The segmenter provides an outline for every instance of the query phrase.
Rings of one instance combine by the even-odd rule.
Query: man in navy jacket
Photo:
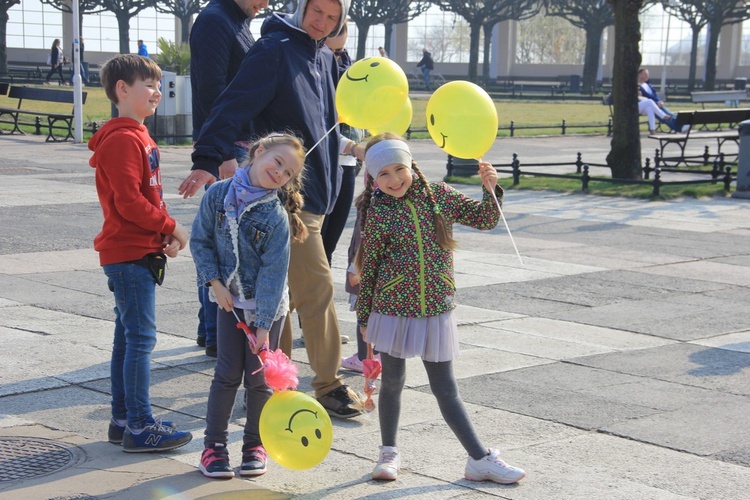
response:
[[[342,172],[337,160],[340,152],[351,153],[353,148],[362,157],[362,147],[349,143],[340,148],[335,105],[335,87],[338,80],[338,70],[331,51],[324,44],[325,38],[338,34],[347,16],[350,0],[300,0],[296,13],[289,15],[276,13],[265,21],[261,31],[262,36],[249,50],[236,76],[216,102],[196,142],[192,157],[194,170],[203,170],[216,176],[220,164],[234,157],[233,145],[241,131],[250,129],[259,136],[278,131],[288,131],[302,138],[308,151],[305,170],[303,191],[305,206],[300,215],[310,234],[305,243],[292,243],[289,269],[290,305],[298,311],[311,367],[315,373],[312,384],[316,397],[331,415],[344,418],[360,415],[363,407],[356,394],[342,382],[338,372],[341,361],[340,331],[333,303],[333,280],[322,243],[321,228],[325,217],[333,208],[340,189]],[[197,182],[191,186],[181,185],[180,193],[191,197],[198,190]],[[283,338],[291,339],[291,323],[288,315]]]
[[[638,77],[639,91],[642,96],[652,100],[656,103],[658,107],[662,109],[667,115],[673,115],[665,106],[663,101],[649,81],[649,71],[645,68],[640,68],[638,72]]]
[[[192,109],[193,131],[193,141],[197,139],[215,101],[235,76],[254,39],[249,29],[249,21],[255,17],[259,11],[268,6],[268,0],[213,0],[198,14],[190,33]],[[209,300],[207,287],[200,287],[198,292],[200,305],[197,344],[206,347],[206,355],[216,356],[216,327],[217,305]],[[192,171],[185,182],[191,185],[193,180],[204,179],[201,184],[211,184],[217,179],[204,170]],[[237,166],[236,161],[230,160],[219,167],[220,178],[232,177]]]

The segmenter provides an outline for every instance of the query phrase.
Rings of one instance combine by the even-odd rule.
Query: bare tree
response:
[[[190,23],[192,16],[198,14],[203,7],[208,3],[208,0],[157,0],[156,10],[162,13],[172,14],[180,20],[181,26],[181,30],[180,43],[187,44],[189,40]]]
[[[716,69],[719,35],[723,26],[740,23],[745,20],[750,19],[750,2],[746,0],[684,0],[683,3],[691,5],[708,21],[708,33],[707,37],[704,86],[704,90],[714,90],[716,79]]]
[[[615,22],[614,15],[611,5],[602,0],[546,0],[546,11],[548,15],[564,18],[575,26],[585,31],[586,35],[586,44],[582,82],[582,89],[592,93],[596,83],[596,78],[601,58],[601,43],[604,30]]]
[[[473,82],[477,82],[477,72],[480,36],[484,27],[485,33],[490,33],[496,23],[506,20],[522,20],[537,14],[541,7],[541,3],[537,0],[431,0],[432,3],[438,6],[444,11],[452,12],[464,18],[470,26],[470,51],[469,58],[468,79]],[[489,65],[489,45],[485,40],[484,70],[483,74],[489,75],[488,71]]]
[[[129,23],[130,19],[136,16],[142,11],[155,6],[157,0],[100,0],[100,3],[104,10],[108,11],[114,14],[118,23],[119,35],[119,53],[125,54],[130,52]]]
[[[386,24],[386,52],[391,48],[389,40],[393,24],[409,21],[423,12],[429,6],[422,0],[418,0],[414,2],[406,2],[402,0],[352,0],[348,15],[356,25],[358,33],[356,59],[364,58],[368,33],[371,26],[382,24]]]
[[[637,72],[642,60],[639,48],[641,36],[640,29],[639,12],[643,4],[643,0],[607,0],[613,7],[615,18],[615,32],[614,63],[612,88],[613,104],[613,134],[610,151],[607,157],[607,163],[611,170],[612,177],[620,179],[642,179],[641,154],[638,103],[638,91]]]
[[[20,0],[0,0],[0,74],[7,74],[8,70],[7,51],[7,24],[9,19],[8,10],[14,6],[20,4]]]
[[[101,0],[79,0],[79,31],[83,33],[83,16],[86,14],[96,14],[107,10],[101,6]],[[72,14],[71,2],[68,0],[40,0],[41,3],[49,5],[54,8],[63,12]]]

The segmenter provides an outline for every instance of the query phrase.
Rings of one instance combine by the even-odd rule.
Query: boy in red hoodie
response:
[[[189,443],[193,436],[188,432],[177,431],[171,423],[153,419],[149,397],[151,353],[156,343],[155,310],[155,286],[163,281],[166,256],[175,257],[188,243],[188,231],[169,216],[163,200],[158,148],[143,124],[145,118],[154,113],[161,97],[159,86],[161,71],[154,61],[137,55],[118,55],[106,63],[101,71],[101,80],[108,97],[119,109],[119,117],[108,121],[89,141],[88,146],[94,153],[89,162],[90,166],[96,169],[96,186],[104,217],[103,228],[93,241],[115,300],[115,327],[111,365],[112,417],[109,428],[109,441],[122,446],[125,452],[144,452],[174,449]]]

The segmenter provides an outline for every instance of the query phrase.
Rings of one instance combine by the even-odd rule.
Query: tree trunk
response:
[[[610,0],[613,6],[615,15],[615,46],[613,78],[613,135],[610,152],[607,157],[607,163],[611,170],[612,177],[619,179],[642,179],[640,133],[639,128],[637,71],[641,62],[641,55],[639,51],[640,32],[639,11],[642,5],[642,0]]]
[[[498,23],[487,23],[483,25],[484,40],[483,41],[483,63],[482,80],[484,83],[485,87],[490,86],[490,56],[493,27]]]
[[[697,66],[697,56],[700,28],[695,26],[691,28],[692,32],[691,43],[691,48],[688,79],[688,91],[691,92],[694,90],[695,86]]]
[[[7,44],[6,40],[7,28],[7,23],[9,19],[6,9],[0,12],[0,74],[7,74],[8,70],[7,51]]]
[[[479,40],[481,32],[481,24],[477,22],[470,23],[470,54],[468,74],[468,80],[473,83],[477,83],[477,75]]]
[[[388,23],[384,25],[385,30],[385,34],[384,49],[388,55],[392,58],[391,49],[391,42],[393,31],[393,23]]]
[[[129,36],[129,22],[130,18],[127,12],[119,12],[115,13],[118,25],[120,41],[119,39],[119,46],[120,54],[126,54],[130,53]]]
[[[357,24],[358,31],[356,56],[355,60],[359,60],[364,58],[365,54],[366,42],[370,26],[369,24],[365,24],[361,25]]]
[[[181,38],[180,43],[184,44],[188,44],[189,42],[190,24],[191,14],[186,14],[184,17],[180,17],[181,33]]]
[[[717,53],[718,42],[721,26],[714,23],[710,23],[709,28],[706,51],[705,72],[704,90],[710,91],[715,90]]]
[[[601,50],[601,44],[603,27],[589,27],[586,31],[586,41],[585,58],[583,70],[581,93],[586,93],[593,94],[596,84],[597,75],[600,62]]]

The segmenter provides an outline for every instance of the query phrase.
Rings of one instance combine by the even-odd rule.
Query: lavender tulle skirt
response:
[[[372,312],[368,318],[367,341],[373,344],[377,351],[384,352],[394,357],[405,359],[413,357],[421,357],[424,361],[437,362],[449,361],[457,357],[459,349],[457,323],[453,311],[434,316],[416,318],[392,316]]]

